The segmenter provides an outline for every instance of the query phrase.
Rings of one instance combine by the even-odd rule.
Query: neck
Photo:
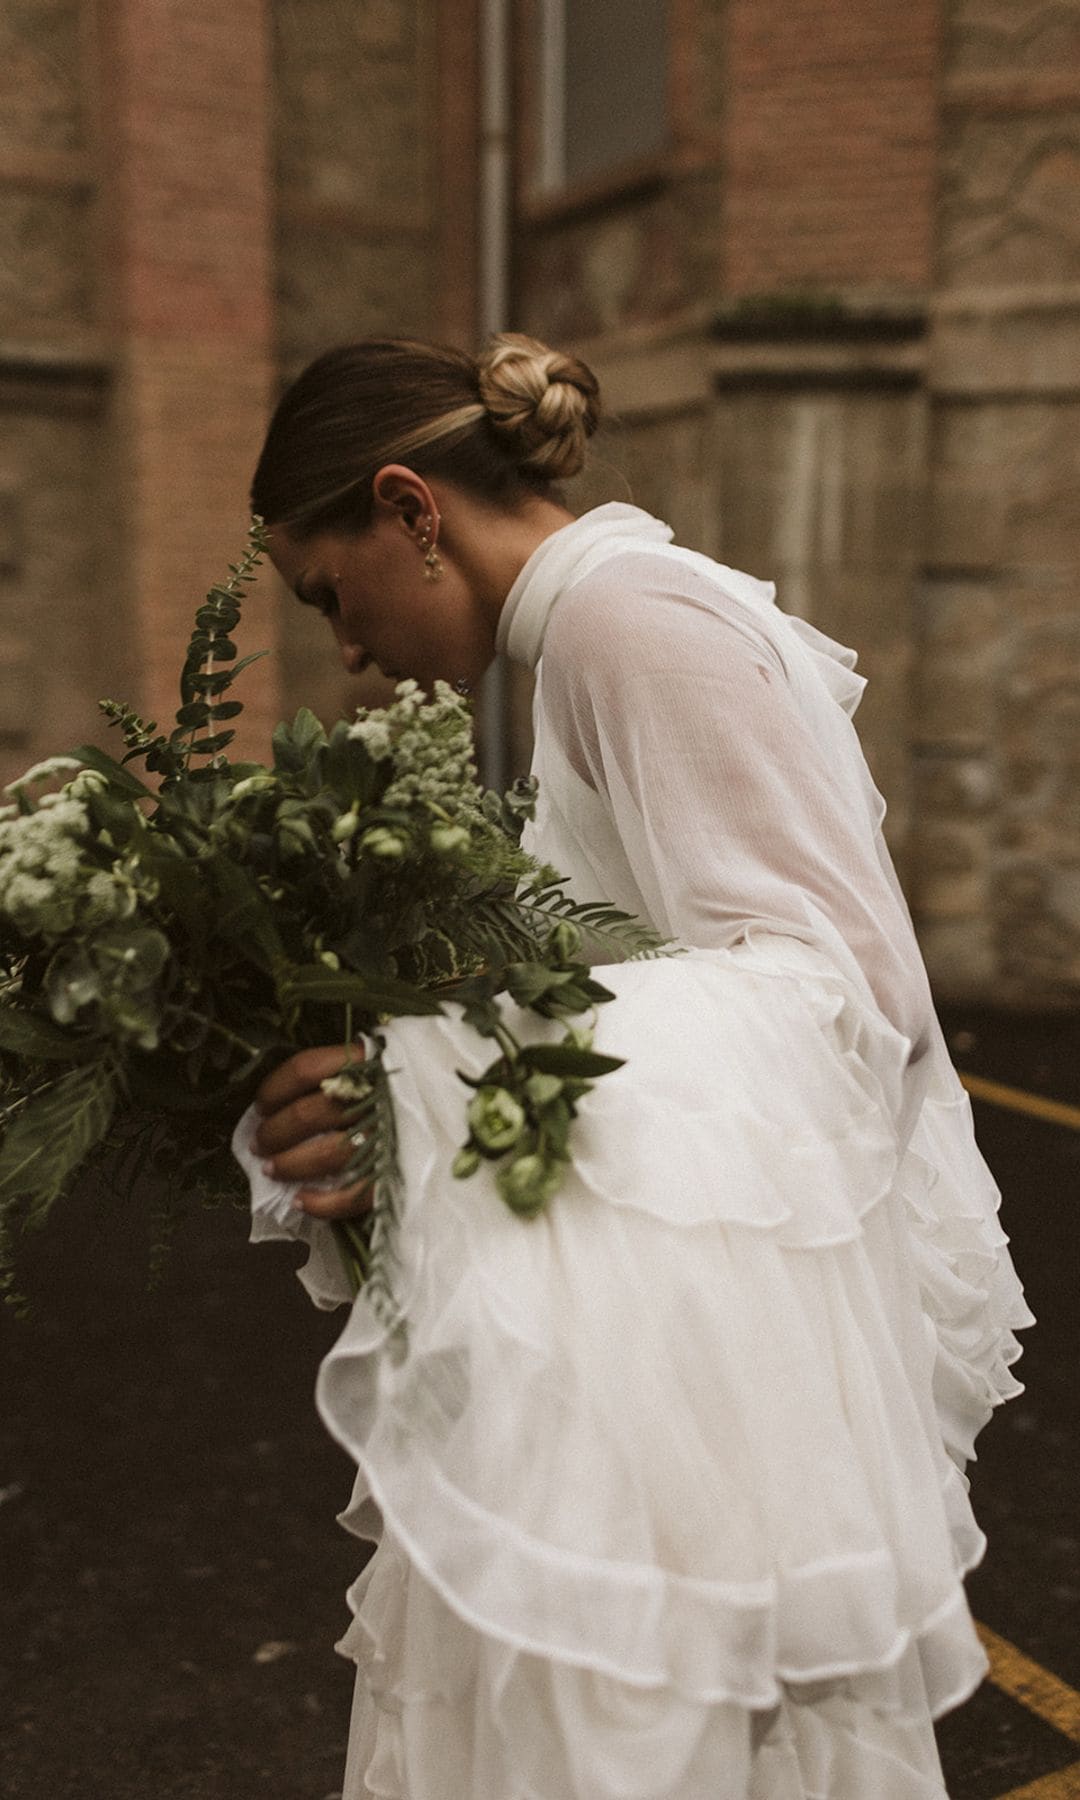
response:
[[[495,624],[510,591],[526,562],[545,539],[573,521],[576,515],[554,501],[533,495],[511,512],[483,504],[455,489],[438,492],[433,481],[431,485],[440,512],[440,541],[465,578],[476,601]]]

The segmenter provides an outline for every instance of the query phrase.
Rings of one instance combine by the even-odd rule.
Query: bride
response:
[[[851,652],[775,606],[773,587],[674,544],[668,527],[634,506],[614,503],[574,518],[554,484],[578,471],[600,411],[596,379],[577,359],[507,333],[474,358],[430,343],[375,339],[323,355],[287,390],[271,422],[251,491],[285,582],[329,621],[347,668],[473,687],[498,650],[533,670],[539,809],[528,847],[567,875],[576,898],[613,900],[685,946],[681,957],[610,967],[596,1047],[628,1059],[583,1105],[566,1186],[536,1221],[520,1222],[483,1183],[451,1180],[465,1093],[454,1071],[479,1072],[487,1050],[456,1014],[388,1027],[406,1192],[399,1241],[409,1320],[409,1353],[396,1362],[362,1294],[318,1376],[320,1414],[359,1465],[347,1527],[378,1545],[349,1595],[353,1620],[339,1647],[358,1667],[343,1800],[932,1800],[945,1794],[931,1721],[972,1694],[987,1668],[962,1587],[984,1550],[963,1470],[992,1407],[1015,1393],[1016,1330],[1032,1322],[996,1219],[998,1192],[974,1142],[969,1103],[950,1063],[852,719],[864,686]],[[365,1192],[340,1184],[351,1149],[338,1106],[318,1085],[342,1060],[333,1046],[298,1054],[266,1080],[236,1148],[261,1196],[288,1193],[312,1254],[302,1276],[319,1305],[343,1302],[325,1221],[364,1208]]]

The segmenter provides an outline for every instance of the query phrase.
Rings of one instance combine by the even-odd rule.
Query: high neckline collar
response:
[[[671,528],[639,507],[616,501],[593,509],[547,536],[527,559],[506,598],[500,614],[497,632],[497,650],[534,670],[542,653],[543,640],[550,612],[561,594],[600,562],[626,548],[644,548],[650,543],[670,543],[674,535]]]

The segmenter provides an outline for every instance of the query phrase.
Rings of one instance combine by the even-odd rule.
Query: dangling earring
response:
[[[424,558],[425,572],[425,579],[432,581],[439,579],[442,573],[443,566],[431,537],[427,531],[420,536],[420,544],[426,553]],[[430,526],[430,519],[425,519],[425,525]]]

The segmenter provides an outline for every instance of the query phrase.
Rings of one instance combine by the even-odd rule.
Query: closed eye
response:
[[[338,599],[336,592],[333,588],[323,586],[313,587],[298,585],[295,591],[300,603],[315,608],[325,619],[337,611]]]

